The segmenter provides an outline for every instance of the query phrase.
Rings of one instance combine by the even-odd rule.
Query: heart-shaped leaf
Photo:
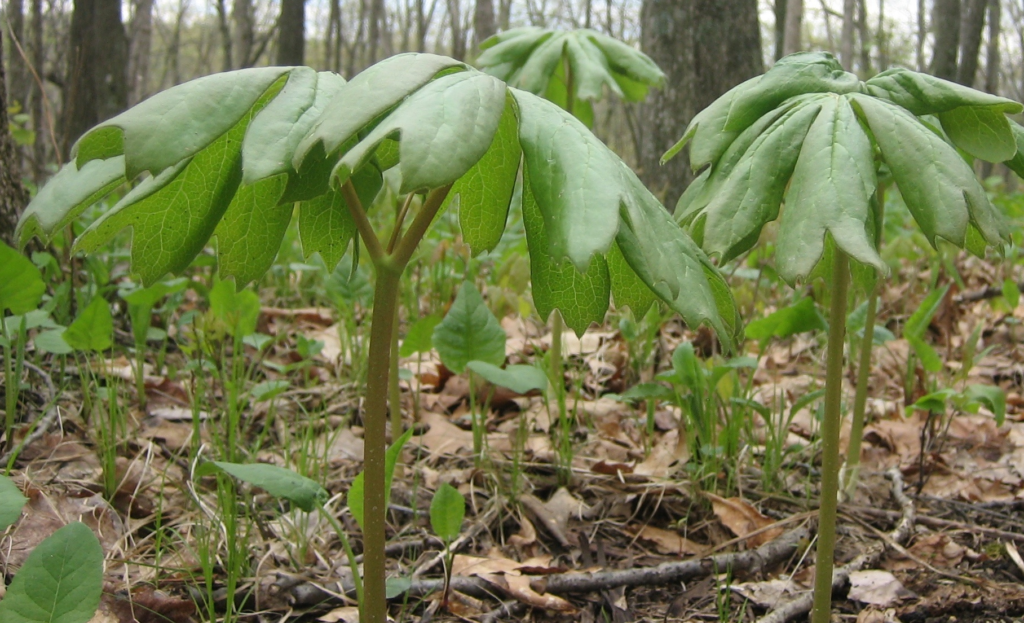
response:
[[[457,374],[461,374],[470,361],[483,361],[499,366],[504,363],[506,335],[499,322],[487,306],[479,292],[472,283],[467,281],[463,283],[455,299],[443,321],[436,326],[433,333],[433,344],[445,366]]]

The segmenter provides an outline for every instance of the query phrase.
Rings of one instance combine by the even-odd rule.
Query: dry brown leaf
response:
[[[573,544],[568,535],[568,520],[574,515],[580,515],[589,510],[583,502],[573,496],[565,487],[558,489],[547,502],[542,502],[535,497],[529,494],[521,496],[521,502],[537,519],[563,546],[568,547]]]
[[[492,550],[488,558],[484,558],[461,555],[454,556],[452,568],[453,575],[476,576],[503,589],[512,597],[530,606],[570,614],[576,614],[576,608],[563,598],[550,594],[539,594],[530,587],[530,577],[521,574],[519,569],[523,567],[540,567],[549,566],[550,556],[538,557],[519,563],[505,557],[497,550]]]
[[[336,623],[340,622],[349,623],[359,623],[359,608],[355,606],[345,606],[334,609],[316,619],[324,623]]]
[[[848,598],[852,600],[884,608],[890,606],[903,599],[915,596],[911,591],[907,590],[893,574],[887,571],[874,569],[855,571],[849,575],[850,587]]]
[[[420,443],[430,451],[433,458],[444,454],[457,454],[464,450],[473,451],[473,437],[472,432],[463,430],[451,423],[445,415],[423,411],[421,415],[421,421],[430,427],[428,431],[420,437]]]
[[[942,533],[934,533],[919,537],[909,549],[913,555],[935,567],[944,568],[954,567],[960,563],[968,551],[947,535]],[[913,560],[894,553],[889,562],[885,565],[886,569],[891,571],[911,569],[919,567],[919,563]]]
[[[634,467],[634,474],[656,478],[667,478],[672,472],[676,463],[682,464],[688,460],[688,450],[685,441],[681,439],[678,428],[667,432],[661,436],[646,459]]]
[[[103,601],[111,612],[115,612],[120,623],[192,623],[192,617],[196,612],[195,603],[190,599],[180,599],[148,586],[126,597],[119,595],[112,596],[108,593],[103,594]]]
[[[791,578],[787,577],[783,579],[776,579],[759,582],[750,582],[730,585],[731,590],[760,606],[771,610],[781,603],[788,601],[804,590]]]
[[[343,428],[335,435],[328,451],[328,457],[332,464],[335,465],[343,461],[362,461],[364,454],[364,443],[363,439],[356,436],[349,427]]]
[[[895,609],[891,608],[884,610],[884,611],[869,607],[861,611],[857,616],[856,623],[901,623],[899,618],[896,615]]]
[[[742,538],[760,529],[773,524],[774,520],[763,515],[747,502],[738,497],[722,498],[714,494],[706,493],[705,495],[711,500],[714,512],[721,522],[736,536]],[[753,549],[771,541],[783,533],[783,527],[776,527],[757,534],[747,540],[747,545]]]
[[[684,537],[673,531],[666,530],[648,525],[645,525],[635,533],[640,539],[654,543],[657,550],[663,554],[682,556],[691,555],[700,555],[704,548],[698,544]]]

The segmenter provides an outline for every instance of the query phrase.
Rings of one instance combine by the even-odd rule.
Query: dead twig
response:
[[[895,528],[889,535],[889,540],[901,544],[908,540],[914,525],[916,513],[913,503],[905,493],[902,475],[898,468],[892,468],[886,474],[892,481],[892,494],[899,505],[901,510],[900,520]],[[847,564],[834,570],[832,582],[834,589],[846,584],[852,572],[876,565],[886,550],[885,542],[872,545],[863,553]],[[785,623],[809,612],[813,604],[813,591],[807,591],[796,598],[784,604],[758,620],[758,623]]]

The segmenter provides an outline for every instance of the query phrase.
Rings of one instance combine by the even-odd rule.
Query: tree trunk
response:
[[[775,0],[773,9],[775,18],[774,29],[774,60],[778,60],[784,56],[786,14],[787,0]]]
[[[340,0],[330,0],[330,4],[326,42],[326,62],[328,69],[337,73],[341,73],[341,54],[344,44],[344,35],[342,30],[341,11]]]
[[[1001,17],[1001,0],[989,0],[988,7],[988,23],[989,27],[987,48],[986,52],[985,91],[993,94],[997,94],[999,87],[1000,55]]]
[[[15,247],[14,232],[20,213],[28,198],[20,178],[20,168],[13,140],[9,132],[7,109],[9,104],[6,91],[3,58],[3,29],[0,27],[0,240]]]
[[[885,22],[885,0],[879,0],[879,8],[877,32],[876,34],[878,50],[878,67],[879,71],[883,71],[889,68],[890,63],[889,48],[889,38]]]
[[[791,54],[802,50],[802,20],[804,7],[803,0],[786,0],[786,13],[783,48],[783,56]]]
[[[32,85],[32,94],[30,98],[30,111],[32,122],[32,126],[36,133],[36,141],[33,147],[33,178],[38,182],[42,182],[46,160],[47,145],[53,144],[54,139],[51,134],[52,126],[46,122],[44,103],[45,94],[39,81],[33,80]],[[45,52],[43,4],[41,0],[32,0],[32,45],[31,50],[33,67],[40,80],[46,75],[45,64]]]
[[[840,61],[844,68],[851,71],[853,70],[854,56],[854,39],[856,12],[858,0],[844,0],[843,7],[843,20],[841,33],[840,52]]]
[[[933,24],[935,36],[933,56],[931,64],[931,73],[937,77],[949,80],[955,80],[957,76],[957,56],[959,47],[961,6],[960,0],[935,0],[933,11]]]
[[[916,67],[918,72],[924,72],[926,67],[924,57],[924,46],[927,33],[927,17],[925,0],[918,0],[916,44]]]
[[[253,50],[255,42],[255,20],[253,12],[252,0],[234,0],[232,11],[233,30],[232,35],[232,67],[237,69],[250,67],[253,61]]]
[[[151,49],[153,0],[133,0],[134,10],[129,31],[129,75],[130,87],[128,104],[134,105],[146,97],[148,93],[149,65]]]
[[[62,149],[66,155],[74,141],[93,126],[122,112],[127,107],[127,67],[128,43],[121,17],[121,0],[74,0],[70,37],[71,44],[69,52],[67,72],[63,95],[64,142]]]
[[[858,29],[861,46],[860,47],[861,65],[860,70],[862,75],[871,77],[872,73],[871,57],[870,53],[871,49],[871,39],[867,24],[867,15],[866,11],[865,0],[858,0]]]
[[[22,59],[13,41],[10,50],[7,94],[10,104],[18,103],[23,108],[27,102],[29,91],[29,78],[26,63],[26,59]],[[6,12],[7,24],[13,37],[22,48],[26,50],[24,31],[24,0],[9,0]]]
[[[476,0],[474,16],[474,48],[479,52],[479,44],[496,33],[493,0]],[[587,27],[590,28],[590,0],[587,1]]]
[[[304,57],[304,46],[305,42],[304,35],[304,0],[281,0],[281,11],[278,26],[278,34],[277,65],[284,66],[301,66],[305,64]]]
[[[460,0],[447,0],[449,23],[452,37],[450,55],[457,60],[461,60],[465,59],[466,47],[465,34],[462,27],[462,16]]]
[[[681,154],[663,166],[659,166],[660,156],[677,141],[693,116],[735,85],[760,73],[763,68],[756,0],[644,0],[641,11],[641,47],[666,73],[667,80],[665,89],[652,89],[641,115],[639,162],[641,179],[673,209],[680,194],[693,177],[686,154]]]
[[[383,0],[369,0],[370,5],[369,9],[369,28],[368,32],[369,42],[369,57],[367,62],[370,66],[378,61],[378,50],[382,47],[382,35],[381,22],[384,11]]]
[[[979,56],[988,0],[965,0],[961,17],[960,32],[960,59],[957,71],[957,82],[973,88],[977,72]]]
[[[222,71],[229,71],[234,69],[234,52],[233,47],[234,39],[229,21],[225,0],[216,0],[215,5],[218,21],[218,27],[220,35],[220,40],[222,52]],[[177,63],[176,55],[178,54],[180,41],[180,20],[176,25],[176,29],[172,36],[174,39],[172,49],[167,52],[175,54],[175,63]]]
[[[510,26],[511,8],[513,0],[499,0],[499,5],[498,26],[500,31],[508,30]],[[610,9],[608,20],[610,21]],[[609,8],[610,6],[610,0],[609,1]]]

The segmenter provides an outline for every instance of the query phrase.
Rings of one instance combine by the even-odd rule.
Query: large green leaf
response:
[[[796,303],[775,311],[766,317],[749,323],[744,331],[748,338],[764,343],[771,338],[785,338],[799,333],[817,330],[827,330],[827,324],[811,297],[805,297]]]
[[[544,220],[550,255],[558,259],[566,257],[581,271],[586,271],[592,256],[608,251],[618,227],[617,216],[619,204],[632,189],[620,160],[579,121],[564,111],[527,92],[512,89],[520,111],[520,138],[532,191]]]
[[[504,232],[522,154],[518,138],[518,124],[511,95],[507,95],[505,109],[492,142],[486,153],[452,186],[442,210],[454,201],[458,201],[460,225],[464,240],[471,248],[474,254],[494,250]]]
[[[901,68],[894,68],[880,73],[864,82],[864,91],[869,95],[890,101],[917,116],[944,113],[962,107],[985,107],[999,113],[1015,114],[1021,112],[1022,108],[1021,104],[1005,98],[980,91],[949,81],[926,74]]]
[[[328,492],[318,483],[289,469],[265,463],[242,464],[216,461],[212,461],[199,466],[195,472],[198,477],[221,471],[233,477],[263,489],[272,496],[289,500],[306,512],[311,512],[328,499]]]
[[[126,177],[131,180],[144,170],[156,175],[186,159],[197,155],[238,125],[241,119],[250,115],[254,106],[281,77],[294,70],[286,67],[267,67],[242,70],[202,77],[154,95],[125,112],[95,127],[78,140],[72,151],[79,167],[94,159],[101,159],[123,154],[125,158]]]
[[[39,303],[46,289],[40,270],[27,258],[19,252],[0,241],[0,317],[6,308],[14,314],[24,314],[34,309]]]
[[[465,281],[461,287],[445,318],[435,328],[433,334],[433,344],[445,366],[457,374],[461,374],[469,362],[475,360],[488,362],[499,366],[504,363],[506,335],[499,322],[487,306],[479,292],[471,282]]]
[[[17,239],[22,247],[33,235],[46,239],[79,216],[85,209],[97,202],[126,181],[123,154],[106,159],[90,161],[80,169],[74,161],[65,164],[31,201],[19,220]]]
[[[1001,162],[1011,159],[1017,152],[1017,146],[1010,128],[1009,120],[1003,111],[996,107],[961,107],[939,114],[943,129],[956,146],[977,158],[990,162]]]
[[[786,208],[782,215],[777,244],[777,265],[780,276],[791,282],[807,277],[823,255],[826,234],[830,234],[840,248],[858,261],[875,266],[879,271],[887,272],[887,267],[874,249],[873,232],[869,235],[871,201],[877,186],[872,145],[845,97],[827,96],[822,103],[822,109],[807,133],[786,196]]]
[[[287,186],[287,174],[281,174],[261,179],[252,184],[240,184],[214,232],[218,242],[219,273],[222,279],[233,278],[239,288],[260,278],[272,265],[292,217],[292,205],[280,206],[279,200]]]
[[[1024,127],[1011,119],[1010,124],[1011,130],[1017,149],[1015,156],[1011,159],[1005,162],[1006,166],[1012,170],[1020,177],[1024,178]]]
[[[456,181],[478,162],[492,143],[505,107],[506,89],[505,84],[483,73],[466,71],[444,76],[429,83],[411,95],[386,117],[363,139],[342,157],[335,170],[339,182],[343,182],[368,159],[383,140],[390,137],[400,137],[400,170],[402,177],[400,192],[404,193],[441,187]]]
[[[502,368],[483,361],[470,361],[466,367],[482,377],[491,384],[509,389],[519,394],[526,394],[531,391],[542,391],[547,388],[548,382],[546,373],[535,366],[523,364],[510,366]]]
[[[466,67],[463,63],[447,57],[425,54],[400,54],[384,60],[358,74],[325,105],[321,114],[310,130],[294,150],[293,165],[296,171],[316,144],[322,144],[324,153],[331,154],[382,115],[397,105],[408,96],[428,83],[443,71]]]
[[[522,200],[523,216],[530,256],[531,278],[533,303],[545,323],[553,310],[558,308],[566,325],[574,330],[577,335],[582,335],[592,323],[601,323],[608,308],[611,284],[607,265],[603,257],[599,255],[592,260],[586,272],[582,272],[570,262],[551,254],[548,229],[532,189],[529,169],[524,174]]]
[[[59,529],[36,547],[19,570],[0,604],[0,621],[7,623],[85,623],[91,620],[99,604],[103,585],[103,551],[97,538],[90,529],[80,522],[73,522]]]
[[[272,99],[280,83],[264,93],[230,129],[191,158],[176,163],[159,174],[144,181],[90,226],[77,241],[76,247],[90,253],[107,242],[123,228],[129,227],[133,230],[131,255],[134,270],[138,272],[144,284],[150,285],[169,272],[182,272],[204,247],[231,203],[241,179],[242,167],[240,146],[249,123],[260,108]]]
[[[884,100],[854,94],[851,99],[871,130],[882,156],[915,220],[933,245],[938,237],[962,247],[966,244],[968,222],[974,224],[989,244],[1000,245],[1007,233],[1002,217],[993,207],[971,168],[950,145],[905,110]]]

